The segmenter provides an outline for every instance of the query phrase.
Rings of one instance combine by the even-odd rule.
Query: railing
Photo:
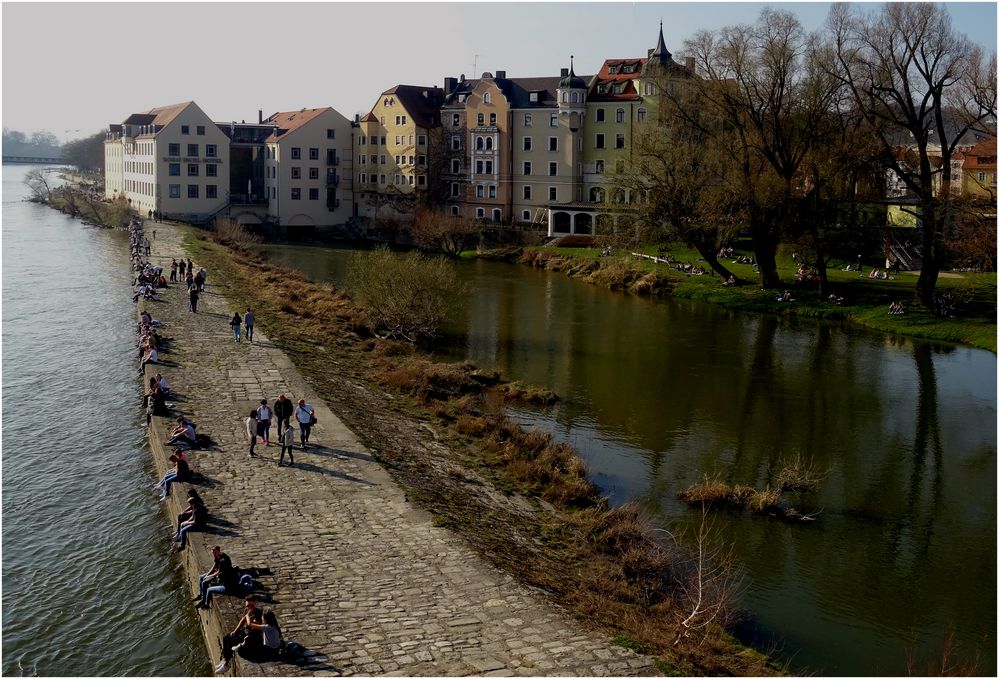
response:
[[[328,171],[326,181],[327,186],[331,186],[335,187],[339,185],[340,180],[340,176],[334,171]]]

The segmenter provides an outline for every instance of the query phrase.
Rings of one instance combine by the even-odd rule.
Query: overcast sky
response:
[[[138,111],[193,99],[214,121],[255,120],[258,113],[331,105],[348,117],[369,110],[380,92],[398,83],[442,86],[444,77],[506,69],[508,77],[556,75],[574,53],[577,74],[593,74],[605,58],[642,56],[654,45],[661,19],[668,48],[680,56],[684,40],[698,30],[754,21],[764,3],[415,3],[2,3],[2,119],[4,127],[29,132],[48,129],[61,139],[87,136]],[[996,3],[948,3],[955,27],[983,46],[996,49]],[[775,3],[794,12],[808,31],[821,28],[830,7],[829,2]]]

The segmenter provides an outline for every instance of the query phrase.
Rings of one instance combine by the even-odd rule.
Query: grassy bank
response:
[[[584,465],[571,447],[554,441],[549,434],[524,429],[502,413],[506,400],[554,401],[555,394],[507,383],[498,375],[477,370],[472,364],[436,364],[411,346],[372,338],[357,308],[343,292],[308,280],[303,274],[270,264],[246,251],[224,247],[191,230],[188,244],[195,259],[229,283],[225,294],[238,306],[253,306],[259,326],[283,349],[316,391],[373,452],[412,499],[434,514],[434,523],[454,531],[487,560],[524,583],[540,589],[582,621],[608,629],[608,638],[659,657],[663,673],[723,675],[770,675],[778,671],[761,654],[736,645],[723,629],[733,612],[727,605],[734,593],[722,570],[709,582],[698,576],[705,571],[695,555],[674,542],[664,542],[635,508],[610,509],[589,480]]]
[[[755,283],[756,277],[752,265],[723,262],[743,284],[725,288],[719,277],[711,275],[688,276],[665,265],[634,257],[629,252],[600,256],[599,248],[566,248],[539,246],[484,255],[564,273],[612,289],[638,294],[675,297],[717,304],[735,310],[846,321],[888,333],[963,344],[995,352],[997,340],[996,311],[996,273],[942,274],[937,289],[953,296],[957,304],[956,318],[941,318],[913,301],[916,275],[904,271],[892,280],[875,280],[843,270],[845,261],[828,270],[829,291],[845,299],[839,305],[819,295],[815,288],[788,283],[785,288],[792,293],[793,302],[777,302],[776,291],[760,289]],[[792,282],[797,265],[790,256],[779,256],[778,270],[783,280]],[[677,261],[698,263],[698,255],[694,251],[675,247],[669,252]],[[901,300],[908,308],[902,316],[888,314],[888,304]],[[656,254],[655,246],[639,250],[644,254]]]

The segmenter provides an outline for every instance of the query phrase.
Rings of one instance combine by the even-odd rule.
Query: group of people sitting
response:
[[[867,277],[870,279],[893,280],[895,276],[890,276],[887,270],[883,271],[877,268],[873,268]]]
[[[785,290],[778,293],[775,298],[775,301],[780,302],[791,302],[796,301],[792,296],[791,290]]]
[[[725,259],[733,256],[734,252],[734,248],[730,246],[722,246],[719,250],[717,254],[717,259]]]
[[[905,305],[900,301],[894,301],[889,304],[888,311],[889,315],[902,315],[906,313]]]
[[[674,267],[675,270],[682,272],[688,275],[704,275],[706,272],[705,268],[699,265],[695,265],[689,262],[685,263],[676,263]]]
[[[803,262],[798,267],[795,274],[795,281],[802,284],[813,283],[818,283],[819,281],[818,272],[812,267]]]

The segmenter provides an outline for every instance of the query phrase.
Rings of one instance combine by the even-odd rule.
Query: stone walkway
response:
[[[301,665],[235,663],[235,672],[244,675],[515,675],[657,675],[652,659],[611,644],[607,636],[584,629],[543,596],[482,561],[448,529],[433,526],[430,515],[407,501],[400,487],[305,384],[286,356],[258,328],[253,343],[234,343],[228,323],[233,311],[224,296],[228,287],[210,270],[197,315],[188,311],[184,284],[170,287],[149,310],[167,325],[162,333],[172,340],[162,369],[172,388],[181,395],[175,407],[218,443],[216,450],[191,453],[192,468],[208,479],[202,493],[213,516],[221,520],[222,530],[194,535],[192,546],[200,552],[217,543],[241,567],[268,567],[274,575],[261,579],[269,591],[285,637],[309,649]],[[243,419],[262,397],[272,401],[280,393],[315,404],[318,421],[308,451],[295,450],[295,467],[276,467],[280,447],[257,445],[258,459],[247,459]],[[180,230],[165,223],[148,223],[145,232],[156,231],[151,260],[169,269],[171,257],[186,257]]]

